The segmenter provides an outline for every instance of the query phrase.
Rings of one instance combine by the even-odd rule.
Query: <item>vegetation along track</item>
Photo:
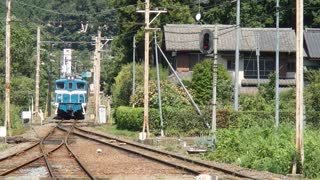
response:
[[[201,161],[195,160],[164,151],[162,151],[145,146],[138,143],[131,142],[111,137],[93,132],[89,131],[77,127],[71,132],[75,135],[87,139],[122,150],[127,152],[136,154],[143,157],[177,168],[184,170],[192,174],[197,175],[205,173],[217,175],[221,178],[233,179],[242,178],[251,179],[255,179],[255,177],[251,177],[237,172],[212,165]],[[60,130],[69,131],[65,127],[59,126]]]
[[[35,169],[37,168],[46,167],[48,173],[42,174],[35,174],[38,176],[48,176],[54,179],[66,178],[81,177],[86,178],[95,179],[91,174],[78,159],[72,152],[68,144],[70,132],[75,125],[75,122],[72,126],[66,133],[63,131],[57,129],[56,127],[60,126],[60,123],[52,129],[46,136],[32,146],[12,155],[5,157],[1,159],[0,172],[0,176],[18,176],[25,175],[24,172],[26,171],[16,171],[25,168],[31,168]],[[36,147],[40,146],[40,148]]]

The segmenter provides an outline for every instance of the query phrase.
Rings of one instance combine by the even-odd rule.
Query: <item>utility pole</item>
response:
[[[102,31],[98,30],[98,36],[93,38],[94,41],[95,39],[95,43],[94,62],[94,77],[93,75],[94,81],[94,95],[95,113],[95,123],[100,123],[99,120],[99,115],[100,97],[100,76],[101,70],[100,66],[101,62],[101,50],[105,44],[112,40],[104,37],[101,37],[101,32]],[[103,40],[106,40],[106,42],[102,45],[101,41]]]
[[[11,46],[11,25],[10,27],[11,19],[11,0],[7,0],[6,3],[7,7],[6,26],[6,69],[5,88],[5,121],[6,133],[9,132],[9,136],[11,136],[11,129],[10,110],[10,92],[11,86],[10,79],[11,65],[10,67],[11,61],[11,52],[10,54]],[[5,137],[5,141],[6,143],[6,139]]]
[[[279,0],[277,0],[276,5],[276,90],[276,94],[275,105],[276,103],[275,110],[275,127],[278,128],[279,124],[279,10],[280,12]]]
[[[296,174],[297,168],[298,159],[301,159],[299,160],[303,172],[304,160],[304,156],[303,135],[303,24],[304,26],[303,19],[303,0],[296,0],[296,31],[297,29],[296,36],[296,90],[296,134],[295,155],[294,162],[292,170],[292,174]],[[300,158],[296,157],[299,156],[300,154]],[[301,174],[303,173],[302,171]]]
[[[48,82],[48,97],[47,112],[48,112],[47,116],[50,117],[51,115],[51,100],[52,84],[52,76],[51,78],[52,74],[52,67],[53,55],[51,54],[52,50],[52,48],[53,44],[50,44],[49,60],[49,70],[48,75],[49,73]]]
[[[212,81],[213,86],[213,90],[212,95],[213,93],[212,102],[212,124],[211,131],[213,134],[213,138],[212,142],[214,146],[216,138],[215,134],[216,132],[216,109],[217,87],[217,62],[218,42],[218,29],[217,24],[215,24],[214,39],[214,50],[213,71],[213,83]]]
[[[98,30],[98,37],[95,38],[96,42],[95,55],[95,60],[94,58],[95,64],[95,72],[94,76],[95,76],[94,82],[95,98],[95,123],[99,123],[99,114],[100,96],[100,50],[101,44],[100,46],[101,38],[101,32],[102,31]]]
[[[40,44],[40,27],[38,27],[37,30],[37,53],[36,70],[36,82],[35,91],[36,89],[35,98],[35,116],[34,121],[35,119],[35,123],[39,123],[39,118],[40,120],[39,113],[39,94],[40,74],[40,47],[41,49]]]
[[[149,124],[148,119],[149,115],[148,111],[149,99],[149,24],[149,18],[150,14],[149,10],[150,7],[149,0],[145,0],[145,50],[144,55],[145,53],[144,60],[145,58],[144,67],[144,117],[143,132],[145,132],[145,127],[147,130],[147,136],[149,136]]]
[[[235,73],[234,90],[234,107],[235,111],[238,111],[238,100],[239,82],[239,55],[240,37],[240,0],[237,0],[237,7],[236,24],[236,50],[235,57],[236,55],[235,64]]]
[[[147,130],[147,137],[149,137],[149,121],[148,123],[149,115],[148,111],[149,101],[149,38],[150,24],[162,13],[167,11],[155,10],[150,10],[150,2],[149,0],[145,0],[145,10],[143,11],[137,11],[137,12],[146,14],[145,15],[145,49],[144,60],[145,58],[144,67],[144,112],[143,131],[144,134],[146,128]],[[150,22],[150,13],[157,13],[157,14]]]
[[[133,61],[132,78],[133,76],[132,83],[132,95],[136,94],[135,93],[135,60],[136,56],[135,58],[136,48],[136,40],[134,35],[133,40]]]

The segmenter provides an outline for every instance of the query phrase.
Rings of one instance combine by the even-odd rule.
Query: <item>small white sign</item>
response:
[[[6,137],[6,127],[4,126],[0,126],[0,137]]]
[[[146,139],[146,133],[144,132],[140,132],[139,135],[139,140],[143,140],[142,141]]]
[[[22,119],[31,119],[31,111],[22,111]]]

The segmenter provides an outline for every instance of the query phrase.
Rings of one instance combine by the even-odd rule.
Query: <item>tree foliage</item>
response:
[[[122,67],[120,72],[115,79],[115,83],[113,87],[112,86],[113,102],[116,107],[117,106],[125,105],[129,105],[130,101],[130,97],[132,94],[132,64],[128,64]],[[135,80],[137,90],[139,86],[143,86],[144,72],[143,68],[145,67],[141,64],[136,64],[135,70],[135,75],[136,79]],[[150,73],[149,71],[150,80],[155,80],[156,78],[156,70],[155,68],[151,68]],[[168,73],[162,68],[160,68],[160,79],[166,79]]]
[[[205,60],[200,63],[195,65],[194,70],[193,68],[192,87],[193,93],[192,93],[194,97],[196,102],[202,105],[207,105],[209,104],[211,99],[212,99],[212,81],[213,67],[212,69],[213,64],[212,60]],[[226,70],[223,66],[219,65],[217,71],[217,99],[220,104],[225,104],[231,100],[232,96],[232,85],[231,78]]]
[[[175,85],[173,83],[166,80],[162,80],[160,83],[161,92],[161,96],[162,106],[180,107],[185,106],[189,104],[189,100],[186,94],[182,88]],[[153,80],[149,82],[149,106],[153,108],[158,108],[159,106],[158,91],[157,85],[157,81]],[[144,103],[143,101],[144,97],[144,89],[143,84],[139,84],[137,88],[135,95],[131,97],[131,99],[130,104],[135,106],[138,107],[143,107]]]

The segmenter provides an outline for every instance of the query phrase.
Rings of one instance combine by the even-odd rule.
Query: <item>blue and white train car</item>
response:
[[[88,90],[87,86],[87,82],[85,80],[74,78],[76,77],[68,77],[64,79],[59,79],[55,81],[54,85],[55,93],[55,98],[56,112],[55,110],[56,115],[60,118],[68,119],[72,118],[77,119],[84,119],[84,116],[86,112],[87,98]]]

